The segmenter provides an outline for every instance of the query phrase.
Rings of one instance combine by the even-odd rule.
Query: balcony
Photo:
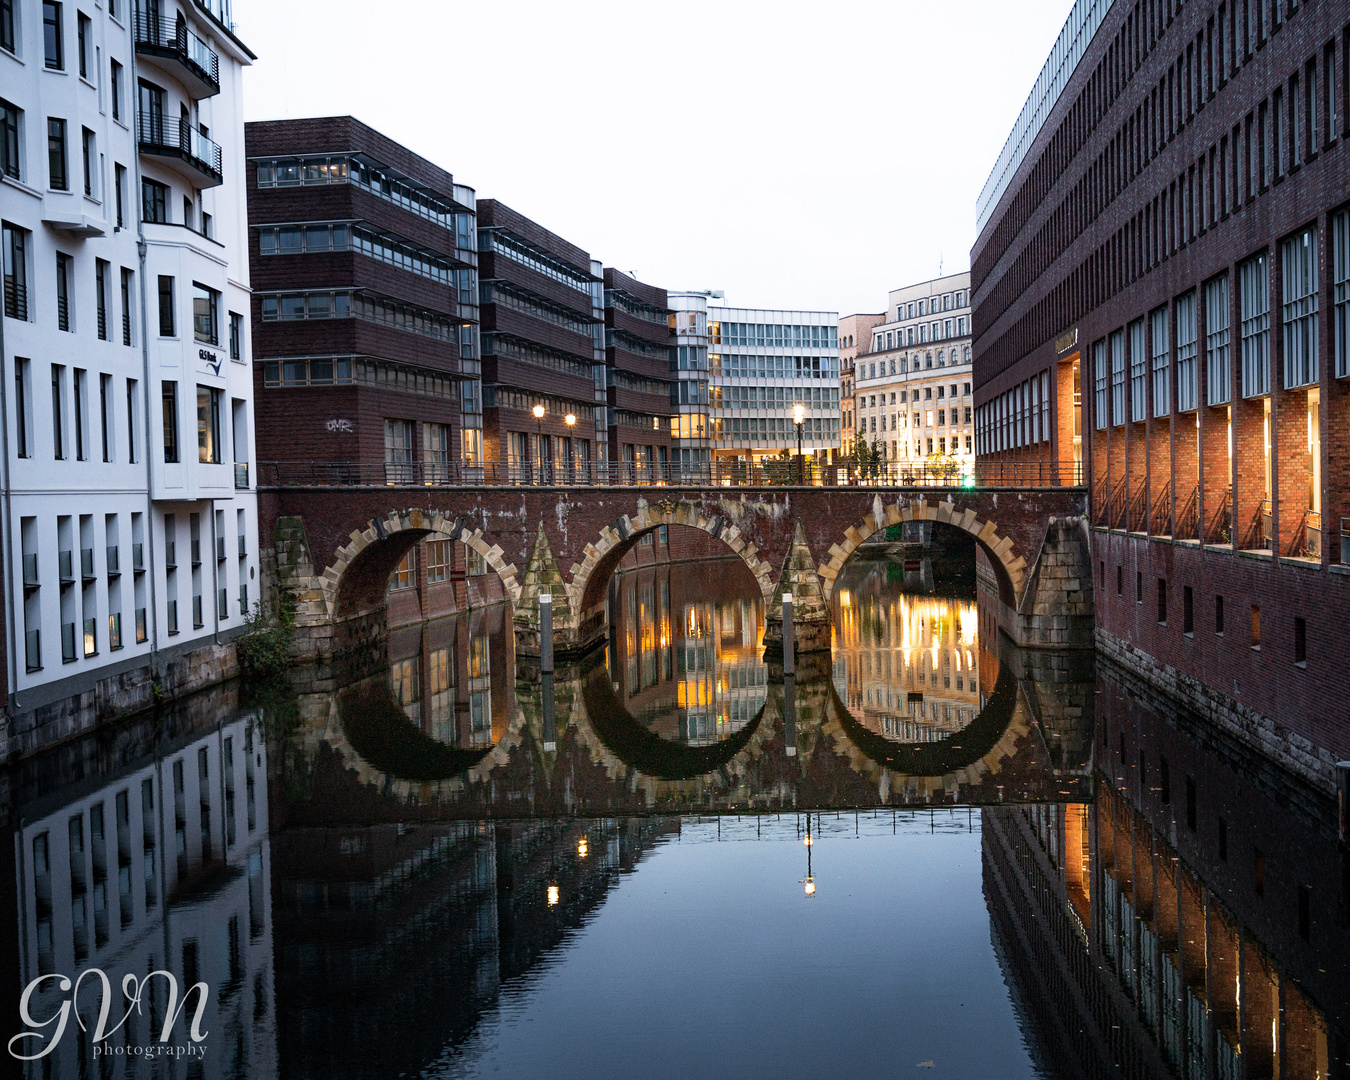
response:
[[[238,550],[238,558],[247,558],[247,538],[245,534],[239,534],[237,538]]]
[[[218,186],[223,183],[222,158],[220,146],[195,129],[187,118],[175,120],[153,112],[141,112],[138,116],[138,139],[140,154],[159,160],[179,173],[198,189]]]
[[[94,556],[94,549],[91,547],[81,549],[81,574],[82,578],[86,583],[95,579]]]
[[[23,582],[25,589],[34,589],[39,587],[40,583],[38,564],[38,555],[34,553],[23,554]]]
[[[226,539],[223,535],[216,537],[216,557],[217,561],[225,561],[227,556],[226,547]]]
[[[58,551],[59,580],[62,585],[72,584],[74,580],[73,569],[73,554],[71,550],[67,549]]]
[[[144,563],[143,544],[139,542],[132,543],[132,562],[133,572],[138,573],[144,572]]]
[[[172,541],[167,541],[165,547],[165,560],[166,570],[171,570],[176,569],[176,542]]]
[[[107,575],[110,577],[120,576],[120,559],[119,548],[115,545],[108,545],[106,548],[106,559]]]
[[[41,669],[41,638],[39,629],[32,629],[25,632],[25,652],[26,668],[29,673]]]
[[[234,465],[234,482],[236,490],[247,490],[249,487],[249,465],[245,462],[236,462]]]
[[[178,79],[194,99],[212,97],[220,92],[218,55],[188,28],[184,21],[152,16],[146,12],[137,10],[134,17],[135,50],[138,56],[146,57]]]

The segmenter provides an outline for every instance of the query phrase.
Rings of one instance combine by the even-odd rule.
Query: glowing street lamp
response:
[[[545,414],[545,407],[541,404],[535,404],[532,409],[537,425],[537,431],[536,452],[539,458],[539,482],[543,483],[544,478],[542,431],[542,419]]]
[[[794,423],[796,427],[798,468],[798,482],[801,486],[804,482],[804,466],[802,454],[802,439],[805,408],[801,403],[796,403],[793,410]]]
[[[564,419],[569,432],[568,449],[568,465],[572,480],[575,481],[576,477],[575,462],[575,447],[571,437],[571,433],[574,428],[577,421],[577,417],[574,413],[568,412]]]

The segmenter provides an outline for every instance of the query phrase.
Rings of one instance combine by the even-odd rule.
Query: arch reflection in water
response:
[[[954,599],[908,592],[910,581],[897,589],[895,563],[886,559],[851,562],[834,593],[834,684],[851,716],[867,730],[900,743],[936,742],[966,728],[980,713],[998,681],[998,659],[989,649],[981,651],[976,603],[973,599]]]
[[[611,636],[607,662],[612,682],[627,713],[646,729],[666,740],[692,746],[705,746],[727,740],[743,731],[764,708],[769,672],[762,660],[764,609],[759,587],[736,559],[700,563],[650,566],[617,574],[611,582],[609,601]]]
[[[389,776],[410,780],[444,780],[472,766],[503,739],[509,725],[511,706],[509,678],[512,661],[512,635],[508,632],[506,607],[499,606],[393,630],[389,639],[390,663],[387,670],[344,688],[336,697],[344,737],[363,763]]]

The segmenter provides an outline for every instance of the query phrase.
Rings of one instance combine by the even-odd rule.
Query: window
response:
[[[15,357],[16,452],[18,457],[27,458],[32,456],[31,434],[32,430],[31,403],[31,365],[28,359]]]
[[[108,284],[109,264],[104,260],[96,258],[96,297],[97,335],[100,340],[108,340],[107,316],[108,302]]]
[[[83,189],[85,195],[91,197],[96,196],[96,173],[95,164],[97,160],[95,133],[87,128],[82,128]]]
[[[116,228],[125,228],[125,212],[124,208],[127,172],[125,167],[119,164],[115,164],[115,198]]]
[[[1335,375],[1339,378],[1350,376],[1350,209],[1334,215],[1332,219],[1333,241],[1333,259],[1332,263],[1333,283],[1333,323]]]
[[[112,462],[114,436],[113,425],[114,421],[111,409],[112,376],[104,374],[99,377],[102,456],[103,462]]]
[[[1147,385],[1148,360],[1145,343],[1145,323],[1142,317],[1129,325],[1130,370],[1130,408],[1129,417],[1132,422],[1140,422],[1146,419]]]
[[[1306,666],[1307,654],[1306,620],[1300,617],[1294,617],[1294,661],[1296,665]]]
[[[4,314],[9,317],[24,320],[28,319],[26,282],[27,278],[27,231],[5,222],[3,229]]]
[[[1124,335],[1121,330],[1110,335],[1109,342],[1111,357],[1111,382],[1112,394],[1111,409],[1113,426],[1125,423],[1125,376]]]
[[[441,582],[449,579],[451,564],[451,549],[452,541],[448,540],[428,541],[426,546],[427,556],[427,583]]]
[[[78,67],[80,76],[87,79],[92,66],[89,61],[91,29],[90,19],[82,13],[77,13],[77,35]]]
[[[71,257],[62,253],[56,253],[56,291],[58,330],[70,332],[73,327],[73,322],[70,302],[71,286]]]
[[[1142,604],[1144,591],[1142,581],[1142,571],[1136,571],[1136,604]]]
[[[400,590],[413,588],[416,584],[416,571],[415,548],[408,551],[391,574],[389,585],[390,590]]]
[[[159,335],[163,337],[175,337],[174,286],[174,277],[161,275],[158,280]]]
[[[149,179],[142,179],[142,215],[145,222],[150,223],[168,223],[167,209],[169,188],[165,185]]]
[[[222,459],[221,450],[221,390],[198,386],[197,391],[197,411],[199,454],[199,463],[220,463]]]
[[[1166,625],[1167,619],[1167,588],[1166,579],[1161,577],[1157,579],[1157,622],[1161,625]]]
[[[1094,421],[1096,430],[1104,430],[1108,425],[1108,379],[1105,341],[1099,341],[1093,345],[1094,375]]]
[[[1177,298],[1174,307],[1176,322],[1176,354],[1177,412],[1189,412],[1197,408],[1198,400],[1196,299],[1194,291]]]
[[[197,341],[213,345],[218,344],[218,319],[219,293],[197,282],[193,282],[193,293],[194,337]]]
[[[1259,605],[1252,605],[1250,611],[1250,644],[1253,649],[1259,649],[1261,644],[1261,633],[1260,610]]]
[[[413,443],[413,423],[409,420],[385,419],[385,451],[386,471],[391,479],[411,479],[414,458]]]
[[[238,361],[243,361],[242,345],[243,335],[243,318],[240,313],[229,312],[229,347],[230,359]]]
[[[1187,635],[1193,635],[1194,628],[1193,621],[1193,593],[1192,586],[1183,586],[1183,633]]]
[[[1269,290],[1267,257],[1263,254],[1243,263],[1240,268],[1240,323],[1242,370],[1242,393],[1245,398],[1268,394],[1270,386],[1269,357]]]
[[[63,461],[66,455],[65,446],[65,367],[61,365],[51,365],[51,376],[52,418],[54,459]]]
[[[1224,632],[1224,599],[1222,595],[1216,595],[1215,600],[1215,632],[1217,636],[1223,636]]]
[[[62,4],[48,0],[44,0],[43,7],[44,50],[45,66],[51,69],[62,70],[64,66],[63,57]]]
[[[118,121],[122,120],[122,81],[123,67],[117,60],[110,60],[110,77],[109,92],[113,119]]]
[[[13,53],[15,52],[16,40],[14,13],[14,0],[0,0],[0,47]]]
[[[1318,312],[1317,237],[1316,228],[1307,228],[1284,242],[1282,256],[1283,283],[1284,367],[1284,384],[1287,389],[1316,383],[1318,379],[1318,347],[1317,316]]]
[[[423,423],[423,459],[428,479],[449,479],[450,445],[450,431],[448,425],[436,423]]]
[[[169,463],[177,463],[180,459],[178,428],[177,383],[165,380],[162,384],[162,409],[164,452],[164,462]]]
[[[122,308],[122,337],[124,346],[132,346],[132,319],[133,271],[126,268],[121,268],[120,275],[120,296]]]
[[[57,118],[48,118],[48,129],[49,185],[53,190],[68,190],[69,186],[67,170],[66,139],[66,120]]]
[[[137,406],[137,380],[127,378],[126,383],[127,433],[128,462],[134,464],[137,459],[136,455],[138,411]]]
[[[1228,279],[1227,274],[1206,283],[1204,287],[1206,312],[1207,390],[1207,404],[1214,407],[1231,401],[1230,353],[1230,309]]]
[[[20,143],[19,120],[22,111],[7,101],[0,100],[0,172],[15,179],[20,179]]]
[[[1165,305],[1151,313],[1152,345],[1152,404],[1154,417],[1165,417],[1170,415],[1170,363],[1168,311]]]

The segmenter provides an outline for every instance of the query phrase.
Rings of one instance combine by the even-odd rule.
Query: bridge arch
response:
[[[999,582],[1000,600],[1015,611],[1025,590],[1027,560],[1016,549],[1012,539],[999,533],[995,522],[980,519],[974,509],[961,509],[950,499],[931,506],[923,497],[886,506],[879,495],[874,500],[872,511],[846,530],[843,537],[829,548],[830,559],[818,568],[826,600],[831,599],[834,584],[844,565],[857,548],[877,531],[892,525],[913,521],[931,521],[964,530],[974,536],[977,544],[987,555]]]
[[[407,552],[422,539],[434,537],[456,540],[478,553],[498,575],[513,606],[518,603],[521,590],[515,566],[506,562],[500,547],[485,540],[481,529],[472,527],[464,518],[449,518],[437,511],[413,508],[403,511],[392,511],[383,517],[372,519],[364,530],[352,532],[350,541],[337,549],[334,560],[322,573],[320,579],[329,618],[342,619],[376,610],[384,606],[389,576]]]
[[[772,596],[776,574],[774,568],[760,556],[756,545],[746,540],[737,527],[722,514],[689,500],[654,502],[639,500],[637,514],[623,516],[604,528],[597,540],[586,545],[583,560],[572,567],[573,577],[568,589],[574,615],[579,625],[586,612],[601,603],[613,572],[624,555],[636,545],[641,536],[663,525],[688,527],[698,529],[720,540],[743,561],[754,577],[766,601]]]

